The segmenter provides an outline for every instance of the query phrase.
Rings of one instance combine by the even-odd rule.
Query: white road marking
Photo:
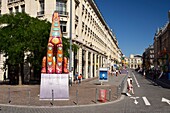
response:
[[[162,102],[165,102],[169,104],[170,106],[170,100],[166,99],[167,98],[162,98]]]
[[[147,99],[146,97],[142,97],[146,106],[147,104],[148,106],[151,105]]]
[[[136,100],[140,97],[129,97],[133,99],[134,99],[134,103],[136,104],[140,103]]]
[[[138,104],[138,101],[135,99],[134,103],[137,104]]]
[[[140,86],[133,72],[132,74],[138,87],[140,87]]]

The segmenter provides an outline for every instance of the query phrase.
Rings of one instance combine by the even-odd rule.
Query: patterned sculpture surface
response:
[[[46,73],[50,74],[54,73],[55,74],[68,73],[67,66],[67,59],[65,56],[63,61],[63,49],[62,40],[62,36],[60,28],[60,20],[59,16],[57,12],[54,12],[52,18],[52,24],[51,28],[50,35],[47,47],[47,57],[45,56],[42,61],[42,68],[41,73]]]

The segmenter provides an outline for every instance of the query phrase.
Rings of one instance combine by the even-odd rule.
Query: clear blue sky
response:
[[[170,0],[95,0],[96,4],[102,15],[109,27],[113,30],[116,35],[117,41],[118,39],[119,46],[125,56],[129,57],[130,54],[138,54],[142,55],[143,51],[144,52],[145,48],[149,47],[150,44],[153,44],[154,40],[154,35],[156,32],[157,28],[163,27],[167,22],[168,20],[168,12],[170,9]]]

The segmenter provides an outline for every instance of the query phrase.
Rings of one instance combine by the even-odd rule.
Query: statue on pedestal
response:
[[[68,61],[66,57],[63,58],[63,51],[62,36],[60,26],[60,20],[59,16],[57,12],[54,12],[52,18],[52,24],[51,28],[50,35],[47,47],[47,56],[44,56],[43,60],[42,61],[42,68],[41,73],[56,74],[68,73],[68,71],[67,67]]]

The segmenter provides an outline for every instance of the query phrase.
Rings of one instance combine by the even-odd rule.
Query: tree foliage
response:
[[[20,68],[26,62],[31,64],[31,65],[34,70],[34,75],[38,75],[39,76],[41,71],[42,59],[44,55],[45,57],[47,50],[47,45],[49,37],[51,25],[49,21],[44,20],[40,20],[37,18],[30,17],[28,14],[24,13],[17,13],[15,14],[7,14],[0,16],[0,53],[5,53],[5,55],[8,59],[7,58],[7,62],[5,62],[4,68],[8,65],[16,66],[20,65]],[[69,43],[69,39],[67,39],[63,37],[63,46],[64,56],[69,57],[69,51],[68,51],[70,46]],[[73,44],[73,51],[77,51],[78,48],[79,47]],[[20,74],[21,72],[22,81],[24,76],[22,71],[24,70],[22,69],[21,70]],[[25,56],[27,58],[24,60]]]
[[[63,55],[64,56],[68,58],[69,58],[69,54],[71,53],[69,53],[70,47],[70,41],[69,43],[70,40],[68,38],[62,37],[63,49],[64,52]],[[78,48],[79,48],[76,44],[72,44],[72,51],[77,52]]]
[[[19,56],[25,52],[29,52],[28,51],[32,53],[38,52],[37,55],[40,51],[42,53],[46,48],[47,43],[49,34],[50,27],[50,23],[45,20],[40,20],[36,18],[31,17],[28,15],[24,13],[18,13],[16,14],[6,14],[0,17],[0,24],[3,25],[4,25],[0,30],[0,40],[1,38],[0,47],[0,51],[4,53],[7,53],[5,54],[11,58],[9,60],[8,58],[10,64],[20,63],[22,62],[22,58]],[[35,54],[31,54],[29,58],[29,59],[34,58],[33,55]]]
[[[15,14],[6,14],[1,16],[0,19],[0,26],[1,24],[0,33],[0,51],[1,53],[5,53],[5,57],[6,55],[8,59],[7,61],[9,61],[4,64],[9,65],[20,65],[26,62],[31,64],[33,66],[31,67],[36,67],[37,71],[40,70],[42,57],[46,54],[46,49],[48,41],[49,33],[51,24],[45,20],[40,20],[37,18],[30,17],[28,14],[22,13],[17,13]],[[25,56],[28,56],[25,61],[24,58]],[[27,55],[25,55],[25,53],[30,53]]]

